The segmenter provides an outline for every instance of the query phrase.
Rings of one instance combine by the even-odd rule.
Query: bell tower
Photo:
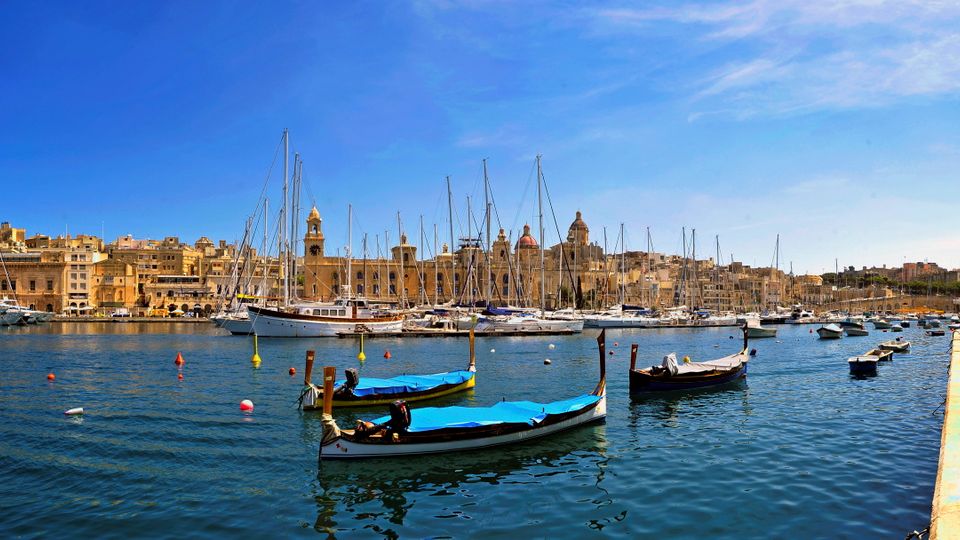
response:
[[[324,237],[321,226],[322,220],[316,207],[314,205],[307,218],[307,231],[304,237],[305,261],[317,261],[324,257]]]

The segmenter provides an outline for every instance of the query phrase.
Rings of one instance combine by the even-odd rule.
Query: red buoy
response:
[[[47,380],[52,381],[56,380],[55,379],[55,374],[51,372],[47,376]]]
[[[296,370],[294,367],[290,367],[288,371],[291,376],[295,375],[296,374]]]
[[[179,352],[178,352],[175,360],[175,364],[179,366],[183,364],[184,360],[181,353]]]
[[[390,359],[392,355],[391,354],[389,350],[386,350],[383,356],[384,356],[385,359]]]
[[[614,345],[615,347],[619,345],[618,342],[614,342]]]
[[[183,380],[183,378],[184,378],[182,373],[178,373],[178,380]]]
[[[249,412],[254,410],[254,405],[252,401],[250,400],[243,400],[240,404],[240,410]]]

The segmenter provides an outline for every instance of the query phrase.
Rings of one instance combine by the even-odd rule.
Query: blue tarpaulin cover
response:
[[[357,386],[353,390],[353,394],[357,396],[365,396],[374,394],[381,395],[397,394],[407,392],[423,392],[444,385],[455,385],[463,383],[474,377],[475,373],[470,371],[462,370],[428,375],[404,375],[387,379],[367,377],[361,377]],[[334,385],[338,387],[345,384],[346,380],[338,380]]]
[[[588,394],[565,400],[545,404],[526,401],[502,402],[490,407],[431,407],[411,409],[411,424],[408,428],[407,432],[424,432],[449,428],[468,428],[500,424],[524,424],[533,426],[543,421],[547,416],[582,410],[600,400],[599,396]],[[390,420],[390,416],[384,416],[371,421],[376,424],[383,424]]]

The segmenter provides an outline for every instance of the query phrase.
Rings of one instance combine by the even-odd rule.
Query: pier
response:
[[[930,539],[938,538],[947,539],[960,538],[960,332],[954,332],[952,338],[949,371],[938,470],[931,515]]]

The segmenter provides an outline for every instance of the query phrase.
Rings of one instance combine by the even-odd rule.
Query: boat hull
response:
[[[403,317],[399,316],[376,318],[346,318],[340,319],[293,314],[252,307],[248,309],[253,323],[253,333],[260,337],[335,337],[340,333],[350,333],[354,332],[371,334],[388,333],[397,333],[402,331]]]
[[[852,375],[877,375],[877,370],[878,360],[875,358],[868,359],[860,358],[851,358],[848,362],[849,366],[849,370]]]
[[[422,392],[383,395],[357,396],[352,395],[340,396],[335,395],[333,402],[334,407],[359,407],[388,405],[398,400],[412,402],[433,399],[475,388],[475,376],[466,381],[456,385],[449,385],[432,389]],[[304,411],[322,410],[323,400],[323,387],[312,386],[304,393],[302,407]]]
[[[223,318],[212,319],[217,325],[217,326],[226,330],[235,335],[252,335],[254,332],[253,323],[250,319],[230,318],[225,317]]]
[[[749,363],[745,361],[739,369],[718,373],[697,373],[687,376],[681,375],[670,377],[660,377],[652,376],[638,370],[631,371],[629,378],[630,395],[641,395],[651,392],[658,392],[699,389],[718,386],[735,382],[746,377]]]
[[[751,327],[747,327],[747,334],[748,338],[752,339],[763,338],[769,338],[776,337],[777,330],[773,328]]]
[[[604,421],[606,414],[606,399],[604,395],[592,408],[574,416],[550,424],[517,431],[486,436],[452,439],[434,442],[412,443],[379,443],[375,444],[352,441],[344,438],[338,438],[320,447],[320,459],[362,459],[384,457],[427,455],[451,452],[475,450],[518,443],[539,438],[591,423]]]
[[[869,331],[859,328],[849,326],[844,328],[844,333],[848,336],[853,336],[860,337],[869,335]]]

